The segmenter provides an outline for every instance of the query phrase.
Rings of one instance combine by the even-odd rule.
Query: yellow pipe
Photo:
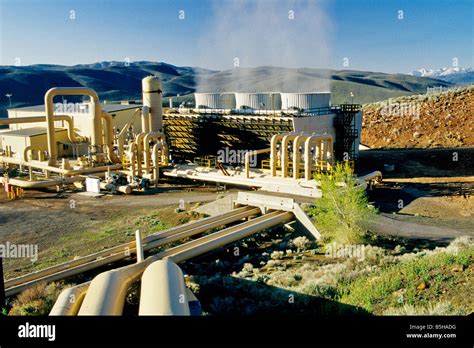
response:
[[[259,218],[223,230],[164,251],[149,257],[142,262],[105,272],[100,274],[93,279],[82,305],[79,311],[78,315],[121,315],[123,311],[124,300],[128,289],[132,283],[136,281],[150,264],[167,256],[174,256],[170,259],[174,262],[180,262],[190,258],[210,251],[220,246],[223,246],[262,230],[289,221],[293,218],[293,214],[289,212],[273,212]]]
[[[142,129],[141,131],[145,133],[149,133],[151,129],[151,125],[149,107],[145,105],[142,107],[141,122]]]
[[[49,158],[48,165],[53,166],[56,164],[57,158],[57,153],[54,121],[54,111],[53,98],[58,95],[86,95],[90,97],[91,116],[91,127],[92,133],[90,141],[93,155],[96,161],[100,159],[96,154],[98,151],[98,146],[102,145],[101,135],[102,131],[101,124],[101,107],[97,93],[92,89],[80,87],[56,87],[48,90],[45,95],[44,99],[45,103],[47,128],[47,137]]]
[[[149,265],[144,272],[141,279],[141,289],[140,296],[139,315],[172,315],[189,316],[190,312],[183,272],[175,263],[167,260],[158,260]]]
[[[77,314],[85,296],[90,284],[90,281],[85,283],[70,287],[66,289],[61,292],[49,314],[51,316],[73,316]]]
[[[250,151],[246,152],[245,157],[244,155],[245,172],[246,178],[250,178],[250,156],[252,155],[256,155],[264,153],[267,153],[271,151],[271,148],[266,148],[268,149],[263,149]]]
[[[108,160],[113,163],[121,163],[121,159],[117,156],[115,155],[113,147],[114,147],[113,121],[112,115],[106,112],[102,112],[102,114],[101,115],[105,123],[105,129],[104,133],[105,143],[107,150]]]
[[[270,166],[271,176],[276,176],[276,170],[278,157],[277,154],[277,142],[283,138],[285,136],[282,134],[275,134],[271,139],[271,143],[270,162]]]
[[[330,135],[314,135],[308,137],[305,142],[305,153],[304,151],[305,161],[304,165],[305,167],[305,180],[311,180],[311,176],[312,158],[310,149],[312,144],[316,143],[316,150],[319,150],[322,156],[322,160],[325,160],[326,156],[322,151],[326,152],[326,154],[332,154],[333,148],[333,137]],[[326,145],[322,145],[323,141],[327,146],[326,150]]]
[[[81,176],[75,176],[73,177],[56,179],[42,180],[29,181],[12,178],[10,178],[7,180],[9,184],[20,187],[25,188],[32,189],[43,188],[60,185],[72,183],[78,181],[83,181],[86,179]]]
[[[103,265],[128,257],[130,254],[135,252],[135,241],[123,244],[73,260],[32,273],[5,281],[6,295],[10,296],[30,286],[43,281],[49,282],[66,278]],[[144,251],[185,238],[228,224],[259,213],[259,208],[242,207],[223,214],[218,215],[187,223],[143,238],[144,247]]]
[[[281,145],[281,152],[282,150],[281,159],[281,165],[282,169],[281,176],[285,179],[288,175],[288,160],[289,156],[288,151],[289,153],[288,147],[289,141],[293,140],[302,134],[296,134],[292,133],[294,134],[288,134],[283,137]]]
[[[155,184],[158,184],[159,176],[160,153],[161,144],[162,143],[159,143],[155,144],[152,151],[153,165],[153,180],[155,180]]]
[[[137,135],[135,140],[136,150],[136,165],[137,175],[140,176],[142,175],[142,171],[143,151],[143,147],[144,143],[143,142],[143,138],[145,137],[146,133],[142,132],[138,134]]]
[[[117,164],[104,166],[87,168],[74,170],[69,170],[47,165],[39,161],[30,161],[26,162],[22,160],[11,157],[0,156],[0,162],[2,162],[20,165],[29,166],[47,171],[49,171],[67,176],[94,173],[101,172],[105,172],[109,170],[117,170],[122,168],[121,164]]]
[[[149,173],[150,169],[150,141],[154,139],[157,143],[161,141],[164,135],[160,132],[150,132],[152,133],[147,133],[143,138],[143,147],[144,159],[145,173]]]
[[[307,138],[312,135],[298,135],[293,141],[293,179],[299,179],[300,175],[299,176],[300,156],[300,144],[307,139]]]

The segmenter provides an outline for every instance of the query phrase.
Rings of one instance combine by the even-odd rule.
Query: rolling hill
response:
[[[452,86],[451,83],[434,79],[400,74],[392,74],[347,70],[338,71],[334,70],[301,68],[297,69],[274,67],[238,68],[222,71],[218,71],[194,67],[179,67],[166,63],[141,61],[125,66],[123,62],[103,62],[70,66],[40,64],[28,66],[0,66],[0,117],[5,117],[9,102],[5,94],[12,94],[12,107],[42,104],[45,91],[52,87],[61,86],[86,86],[96,90],[102,100],[114,101],[128,99],[141,99],[141,79],[148,75],[157,75],[162,81],[165,96],[184,95],[199,91],[231,92],[236,91],[301,91],[318,91],[331,89],[333,93],[332,100],[334,104],[350,101],[350,93],[354,93],[354,102],[367,103],[394,97],[426,92],[428,86]]]

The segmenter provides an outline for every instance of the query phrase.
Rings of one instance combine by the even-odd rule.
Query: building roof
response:
[[[0,136],[4,136],[5,135],[10,136],[25,137],[29,137],[34,136],[43,135],[47,134],[47,129],[44,127],[32,127],[30,128],[26,128],[17,130],[13,130],[2,132],[0,132]],[[65,131],[65,129],[56,129],[56,133],[57,132]]]
[[[106,112],[114,112],[137,108],[143,106],[140,104],[131,104],[127,105],[117,104],[105,104],[101,103],[102,110]],[[36,105],[32,106],[23,107],[15,108],[11,108],[7,110],[22,111],[44,112],[45,112],[45,106],[43,105]]]

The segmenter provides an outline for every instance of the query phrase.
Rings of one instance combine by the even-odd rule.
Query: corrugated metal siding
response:
[[[273,110],[271,109],[279,110],[281,107],[281,98],[280,93],[235,93],[236,103],[236,108],[238,109],[249,108],[259,110]]]
[[[307,110],[325,107],[330,107],[330,93],[281,93],[282,106],[282,110],[288,110],[294,108],[302,109]]]
[[[196,107],[205,107],[213,109],[235,109],[235,97],[234,93],[195,93],[195,103]]]

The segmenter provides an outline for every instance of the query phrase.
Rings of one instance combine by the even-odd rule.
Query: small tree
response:
[[[337,164],[330,173],[320,174],[316,175],[315,179],[319,181],[322,192],[322,197],[316,201],[315,206],[311,211],[315,219],[315,224],[322,234],[325,242],[330,242],[334,241],[343,244],[353,244],[362,243],[366,237],[367,229],[367,223],[373,220],[376,213],[376,209],[370,206],[368,202],[364,187],[358,184],[355,178],[351,167],[347,164]]]

